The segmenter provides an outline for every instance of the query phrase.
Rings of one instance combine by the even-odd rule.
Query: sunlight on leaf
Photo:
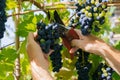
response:
[[[17,3],[14,1],[8,1],[7,4],[8,9],[13,9],[17,7]]]
[[[33,20],[32,18],[32,23],[35,24],[36,24],[37,20],[38,19],[34,16]]]
[[[34,26],[37,26],[32,23],[28,23],[30,24],[27,24],[27,26],[25,26],[26,29],[30,31],[35,31],[36,29],[36,27]]]

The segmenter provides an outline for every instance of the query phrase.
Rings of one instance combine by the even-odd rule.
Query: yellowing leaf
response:
[[[17,3],[14,1],[8,1],[7,4],[8,9],[12,9],[17,7]]]
[[[29,23],[29,24],[26,25],[28,26],[25,26],[26,29],[31,31],[35,31],[36,29],[34,24],[33,23]]]
[[[37,19],[34,15],[34,18],[32,20],[33,24],[36,24],[37,20]]]

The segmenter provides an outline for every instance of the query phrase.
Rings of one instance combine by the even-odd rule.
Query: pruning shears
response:
[[[72,47],[71,44],[71,42],[74,38],[75,39],[79,39],[79,37],[72,27],[65,27],[65,26],[59,15],[57,11],[55,9],[54,13],[54,17],[56,24],[57,29],[59,34],[62,39],[64,45],[68,50],[69,52]],[[71,55],[70,53],[71,59],[73,59],[74,55],[74,53],[72,53]]]

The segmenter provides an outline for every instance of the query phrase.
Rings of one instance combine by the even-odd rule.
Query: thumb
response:
[[[80,42],[82,42],[78,39],[75,39],[71,41],[71,45],[74,47],[79,47],[80,46]]]
[[[33,40],[34,40],[34,36],[32,32],[29,32],[27,39],[29,43],[30,42]]]

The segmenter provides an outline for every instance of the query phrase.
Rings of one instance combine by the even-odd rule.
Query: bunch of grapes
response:
[[[54,68],[53,67],[53,72],[59,72],[60,68],[61,68],[63,63],[61,62],[62,58],[62,57],[61,53],[60,53],[62,49],[62,45],[57,44],[54,46],[54,50],[55,50],[50,56],[51,61],[52,59],[52,65]]]
[[[78,54],[78,58],[76,64],[75,64],[78,76],[78,80],[89,80],[89,72],[91,68],[92,64],[88,61],[89,53],[87,52],[85,52],[80,49],[76,52]]]
[[[113,69],[109,67],[105,64],[104,63],[100,63],[100,64],[93,75],[93,79],[96,80],[112,80],[112,77]]]
[[[0,39],[3,38],[5,29],[5,25],[6,19],[6,17],[7,19],[5,10],[6,4],[6,0],[0,0]]]
[[[49,53],[50,50],[54,50],[54,51],[50,56],[51,62],[52,60],[53,71],[55,72],[59,72],[59,70],[62,66],[62,62],[61,53],[60,53],[62,49],[62,45],[60,44],[59,43],[59,36],[60,38],[58,31],[54,28],[55,24],[56,23],[54,23],[47,25],[46,24],[42,22],[38,22],[37,25],[38,35],[36,40],[40,45],[42,49],[42,50],[45,54]]]
[[[100,30],[99,25],[101,25],[105,23],[105,17],[107,10],[107,4],[105,2],[107,1],[103,0],[105,1],[99,0],[86,0],[86,2],[81,4],[81,5],[78,3],[75,4],[76,7],[77,5],[76,13],[77,11],[77,16],[79,17],[78,20],[79,18],[78,22],[81,27],[81,31],[83,35],[87,35],[91,33],[91,31],[95,30],[93,31],[98,32]],[[102,3],[103,2],[105,3]]]

